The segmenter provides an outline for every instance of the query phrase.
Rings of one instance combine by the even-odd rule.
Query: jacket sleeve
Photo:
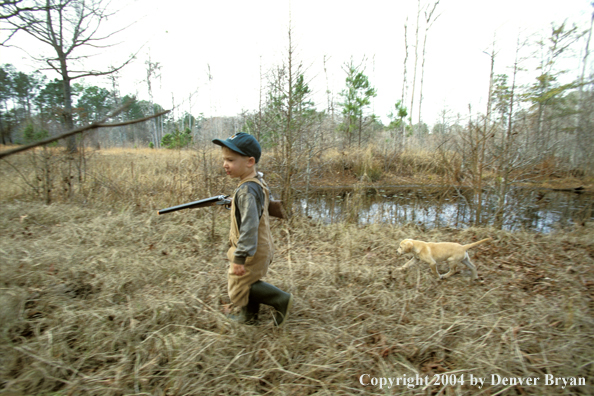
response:
[[[235,204],[239,211],[241,220],[239,231],[239,237],[236,250],[235,250],[233,262],[237,264],[245,264],[247,257],[252,257],[256,254],[258,239],[258,231],[260,219],[260,211],[258,208],[256,197],[246,189],[236,195],[236,200]]]

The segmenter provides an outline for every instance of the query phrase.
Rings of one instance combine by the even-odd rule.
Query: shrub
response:
[[[376,156],[371,147],[369,147],[362,155],[358,155],[358,157],[353,169],[357,179],[362,180],[366,179],[371,182],[375,182],[380,180],[383,175],[382,167],[380,161],[377,160]]]
[[[190,144],[192,140],[191,131],[188,127],[182,133],[177,129],[172,133],[165,134],[162,139],[161,144],[164,147],[170,149],[180,149],[186,147]]]
[[[30,143],[38,141],[49,137],[49,131],[42,129],[38,129],[32,124],[27,124],[23,131],[23,139],[25,143]]]

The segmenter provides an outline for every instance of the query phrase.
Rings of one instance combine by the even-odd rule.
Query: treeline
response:
[[[65,124],[64,94],[63,83],[59,79],[49,80],[42,74],[38,72],[28,74],[17,70],[10,64],[0,65],[0,132],[2,144],[21,144],[35,141],[64,132]],[[143,100],[138,100],[132,95],[121,96],[117,91],[95,86],[76,83],[72,85],[73,108],[72,113],[75,126],[82,126],[102,119],[112,110],[124,103],[131,103],[115,120],[119,121],[129,121],[145,117],[163,111],[162,106]],[[95,146],[159,146],[163,140],[172,146],[177,142],[177,136],[184,134],[178,131],[194,130],[199,127],[202,119],[186,114],[176,122],[169,116],[161,116],[150,124],[134,125],[112,129],[98,134],[91,134],[87,144]]]
[[[500,66],[495,42],[489,54],[492,69],[484,71],[488,82],[487,103],[477,107],[469,105],[466,114],[456,113],[447,108],[439,112],[432,125],[421,120],[413,124],[409,109],[403,103],[410,103],[406,97],[395,101],[393,111],[387,115],[389,123],[383,124],[377,114],[373,114],[370,104],[378,90],[366,76],[365,59],[358,64],[352,60],[344,63],[345,86],[336,97],[328,91],[327,107],[314,103],[310,81],[311,77],[295,54],[295,47],[290,43],[281,64],[266,74],[268,85],[262,88],[260,109],[243,115],[246,121],[244,128],[289,159],[296,153],[301,156],[331,147],[348,148],[365,146],[372,143],[397,153],[411,148],[432,151],[447,149],[461,155],[464,163],[479,158],[488,165],[508,163],[511,168],[523,163],[537,163],[545,161],[583,173],[594,171],[594,87],[588,59],[591,28],[585,31],[564,23],[560,25],[553,24],[548,36],[540,37],[536,42],[517,43],[515,62]],[[495,70],[507,70],[507,74],[498,74]]]
[[[563,24],[552,28],[549,36],[529,45],[518,46],[515,64],[508,66],[509,74],[495,74],[496,51],[491,52],[491,72],[487,105],[482,108],[470,108],[467,114],[454,114],[446,108],[441,111],[433,125],[420,121],[414,124],[406,106],[407,97],[396,101],[387,126],[372,111],[370,104],[378,90],[366,75],[364,59],[359,64],[352,60],[344,63],[345,80],[344,87],[336,97],[329,91],[326,105],[314,104],[310,77],[295,53],[295,48],[291,42],[280,64],[262,76],[266,84],[261,88],[259,108],[236,116],[207,118],[202,114],[194,115],[178,110],[142,124],[104,130],[90,135],[85,144],[99,147],[122,146],[181,148],[244,130],[255,135],[265,147],[274,153],[287,178],[292,178],[295,160],[309,164],[314,157],[327,148],[363,147],[371,143],[378,145],[388,155],[396,156],[407,149],[433,151],[448,159],[455,152],[461,157],[458,173],[468,172],[472,167],[469,161],[481,161],[486,169],[495,166],[513,169],[526,164],[550,163],[582,173],[593,171],[592,149],[594,145],[594,91],[588,67],[589,39],[579,61],[581,72],[567,68],[570,53],[579,53],[588,32]],[[49,80],[39,72],[29,74],[16,70],[12,65],[2,65],[0,69],[0,122],[1,144],[26,143],[59,133],[65,129],[64,91],[61,79]],[[74,82],[72,86],[72,118],[76,127],[101,119],[112,109],[127,101],[132,103],[115,121],[130,121],[163,111],[162,105],[118,93],[116,77],[112,76],[114,90]],[[571,81],[568,76],[579,75]]]
[[[506,74],[496,74],[497,52],[494,44],[489,54],[491,62],[486,106],[475,108],[470,106],[467,114],[453,114],[445,108],[432,127],[421,121],[414,124],[405,103],[409,98],[397,100],[388,125],[384,125],[369,107],[377,90],[366,76],[364,60],[357,64],[352,60],[344,64],[345,85],[336,99],[329,91],[327,107],[321,111],[314,102],[307,69],[299,58],[289,30],[289,42],[282,61],[267,74],[267,85],[262,88],[260,109],[245,115],[244,129],[258,137],[273,154],[273,163],[283,187],[282,198],[284,202],[292,203],[293,185],[298,179],[308,185],[308,181],[323,169],[320,154],[330,147],[343,149],[345,158],[349,155],[349,149],[373,145],[372,155],[362,157],[358,166],[361,179],[374,182],[402,160],[404,151],[426,151],[438,161],[448,183],[457,186],[471,186],[475,193],[477,225],[481,223],[485,187],[495,191],[498,222],[505,212],[506,196],[512,185],[545,177],[588,176],[594,174],[594,91],[593,80],[588,68],[589,39],[591,30],[580,31],[576,26],[552,25],[550,34],[534,43],[517,44],[515,63],[501,67],[510,71]],[[567,67],[576,63],[580,66],[578,70]]]

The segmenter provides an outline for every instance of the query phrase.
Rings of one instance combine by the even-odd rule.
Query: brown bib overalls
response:
[[[235,203],[235,199],[232,200],[231,211],[231,221],[229,242],[230,246],[227,255],[230,262],[230,267],[228,273],[228,291],[231,301],[235,306],[240,307],[246,306],[248,302],[250,287],[251,285],[266,275],[268,267],[273,258],[274,250],[274,245],[270,230],[270,222],[268,208],[270,200],[269,191],[265,182],[256,178],[249,178],[239,183],[238,187],[245,183],[250,181],[258,183],[263,189],[265,196],[265,201],[258,229],[258,243],[255,255],[246,259],[245,266],[245,274],[239,277],[233,273],[233,267],[232,263],[239,238],[239,231],[235,215],[236,208]]]

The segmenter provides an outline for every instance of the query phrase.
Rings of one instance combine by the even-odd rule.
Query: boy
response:
[[[241,308],[240,315],[231,317],[241,323],[252,324],[257,322],[260,303],[271,306],[275,309],[274,322],[276,326],[282,326],[287,320],[293,301],[293,296],[261,280],[266,274],[274,252],[274,247],[270,229],[268,208],[270,200],[269,189],[256,168],[261,155],[261,147],[255,138],[251,135],[242,132],[234,135],[225,140],[215,139],[212,142],[222,147],[222,151],[225,171],[230,177],[240,179],[232,200],[231,213],[230,246],[227,254],[230,264],[228,275],[228,290],[231,301],[234,305]]]

